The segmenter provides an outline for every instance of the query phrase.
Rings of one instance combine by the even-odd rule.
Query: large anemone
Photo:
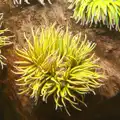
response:
[[[38,100],[40,97],[43,101],[47,102],[49,96],[52,96],[56,106],[55,109],[64,107],[68,114],[69,114],[68,110],[67,109],[67,103],[69,103],[75,108],[79,110],[78,103],[80,102],[84,104],[85,104],[83,100],[84,95],[90,92],[96,93],[94,91],[95,88],[99,88],[101,85],[101,80],[100,80],[103,76],[98,71],[99,67],[100,67],[96,62],[96,58],[95,58],[93,53],[91,54],[92,50],[95,48],[96,44],[89,41],[88,41],[86,35],[83,39],[80,34],[78,34],[74,36],[69,32],[67,27],[65,32],[59,27],[55,28],[55,24],[51,26],[46,28],[37,29],[34,33],[33,28],[31,38],[27,38],[25,34],[24,35],[27,42],[28,47],[27,47],[23,49],[16,48],[16,51],[17,55],[21,57],[21,60],[15,62],[16,74],[17,74],[21,77],[20,78],[16,80],[16,83],[19,87],[19,94],[26,94],[30,96],[30,97],[34,99],[34,100],[36,104]]]
[[[74,10],[73,18],[77,21],[75,22],[79,22],[83,25],[90,25],[90,26],[94,24],[103,23],[101,24],[107,25],[107,27],[111,30],[113,28],[115,28],[117,31],[120,30],[120,0],[74,0],[70,1],[71,3],[71,4],[69,8],[73,8],[74,6],[74,8],[73,12]]]

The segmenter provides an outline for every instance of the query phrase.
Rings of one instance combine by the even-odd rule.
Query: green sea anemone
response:
[[[11,44],[10,40],[9,42],[9,37],[5,36],[4,37],[4,33],[8,31],[7,29],[3,29],[5,30],[0,30],[0,64],[2,67],[3,69],[3,65],[5,65],[5,63],[3,61],[3,59],[7,59],[1,54],[1,48],[4,46]]]
[[[77,106],[79,102],[85,104],[83,100],[84,95],[90,92],[96,93],[94,91],[95,88],[99,88],[101,85],[100,79],[103,77],[98,71],[99,65],[96,64],[96,59],[94,56],[94,54],[90,54],[94,48],[95,48],[96,44],[88,41],[86,35],[84,39],[81,37],[81,33],[74,36],[69,32],[67,27],[65,32],[59,27],[55,28],[55,24],[51,26],[46,28],[37,29],[35,33],[32,28],[32,36],[29,40],[24,33],[24,35],[28,45],[29,46],[23,49],[16,48],[16,51],[17,55],[21,57],[21,60],[15,62],[15,66],[16,70],[15,74],[17,74],[21,77],[15,81],[19,87],[19,94],[24,94],[28,95],[35,100],[35,104],[36,102],[37,104],[38,98],[42,98],[43,101],[47,102],[49,96],[52,96],[56,106],[56,109],[64,107],[68,114],[70,115],[67,109],[67,103],[70,103],[75,109],[80,110]]]
[[[8,32],[8,29],[1,29],[1,24],[0,26],[0,64],[3,69],[3,65],[4,65],[6,64],[2,61],[5,59],[6,59],[1,53],[1,48],[7,45],[10,45],[11,43],[9,40],[10,37],[9,37],[5,35],[4,36],[5,32]],[[0,21],[3,17],[3,14],[1,12],[0,15]]]
[[[101,24],[107,25],[107,27],[111,30],[113,28],[115,28],[117,31],[120,30],[120,0],[74,0],[70,1],[71,3],[71,4],[69,8],[73,8],[74,6],[74,12],[73,17],[76,21],[81,23],[83,25],[90,25],[90,26],[94,24],[103,23]]]

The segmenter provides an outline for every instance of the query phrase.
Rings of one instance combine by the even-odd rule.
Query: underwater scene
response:
[[[0,120],[120,120],[120,0],[0,0],[0,109]]]

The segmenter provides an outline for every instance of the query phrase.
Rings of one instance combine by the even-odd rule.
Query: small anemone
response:
[[[7,45],[9,45],[13,43],[9,41],[10,37],[5,35],[5,33],[9,31],[8,29],[1,29],[2,24],[1,19],[2,21],[3,15],[3,13],[0,13],[0,23],[1,21],[0,27],[0,64],[3,69],[4,64],[5,66],[6,64],[2,61],[6,59],[1,53],[1,48]]]
[[[29,0],[13,0],[13,4],[16,5],[21,5],[23,3],[30,4]],[[37,0],[40,4],[45,5],[45,4],[44,0]],[[50,0],[48,0],[49,4],[52,4]],[[34,1],[35,0],[33,0],[33,1]]]

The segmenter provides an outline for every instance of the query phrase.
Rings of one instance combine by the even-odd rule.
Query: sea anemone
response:
[[[42,98],[42,100],[46,102],[51,95],[56,105],[56,109],[64,107],[67,113],[70,115],[67,108],[67,103],[69,103],[75,108],[79,110],[81,109],[77,106],[79,102],[85,104],[83,100],[84,95],[90,92],[96,93],[94,91],[95,88],[99,88],[102,84],[100,79],[104,76],[97,70],[101,67],[95,62],[97,61],[93,53],[91,54],[90,54],[95,47],[97,45],[87,40],[86,34],[84,38],[84,40],[81,36],[81,34],[77,34],[74,36],[68,31],[68,27],[67,27],[65,32],[59,27],[55,28],[55,24],[49,27],[45,28],[40,28],[35,31],[32,28],[32,35],[33,36],[28,39],[24,33],[24,35],[27,42],[28,47],[27,47],[23,49],[16,48],[16,52],[17,54],[21,59],[20,61],[16,61],[15,64],[16,71],[14,71],[14,73],[19,75],[20,78],[16,80],[16,83],[19,87],[19,93],[17,94],[22,94],[29,95],[31,99],[32,97],[37,104],[38,98]]]
[[[9,41],[10,37],[5,35],[4,36],[5,32],[6,32],[10,31],[7,29],[1,29],[2,23],[0,26],[0,64],[3,69],[4,64],[5,66],[6,64],[2,61],[5,59],[6,59],[1,53],[1,48],[7,45],[9,45],[13,43]],[[0,22],[3,17],[3,14],[1,12],[0,15]]]
[[[29,0],[13,0],[14,5],[21,5],[23,3],[30,4]],[[45,5],[45,4],[44,0],[37,0],[40,4]],[[48,0],[49,4],[52,4],[50,0]]]
[[[94,24],[103,23],[101,24],[107,25],[107,26],[110,30],[115,27],[116,31],[120,30],[120,0],[73,0],[69,2],[71,2],[71,5],[69,7],[70,9],[74,7],[74,12],[73,17],[76,21],[81,23],[83,25],[90,25],[90,26]]]

